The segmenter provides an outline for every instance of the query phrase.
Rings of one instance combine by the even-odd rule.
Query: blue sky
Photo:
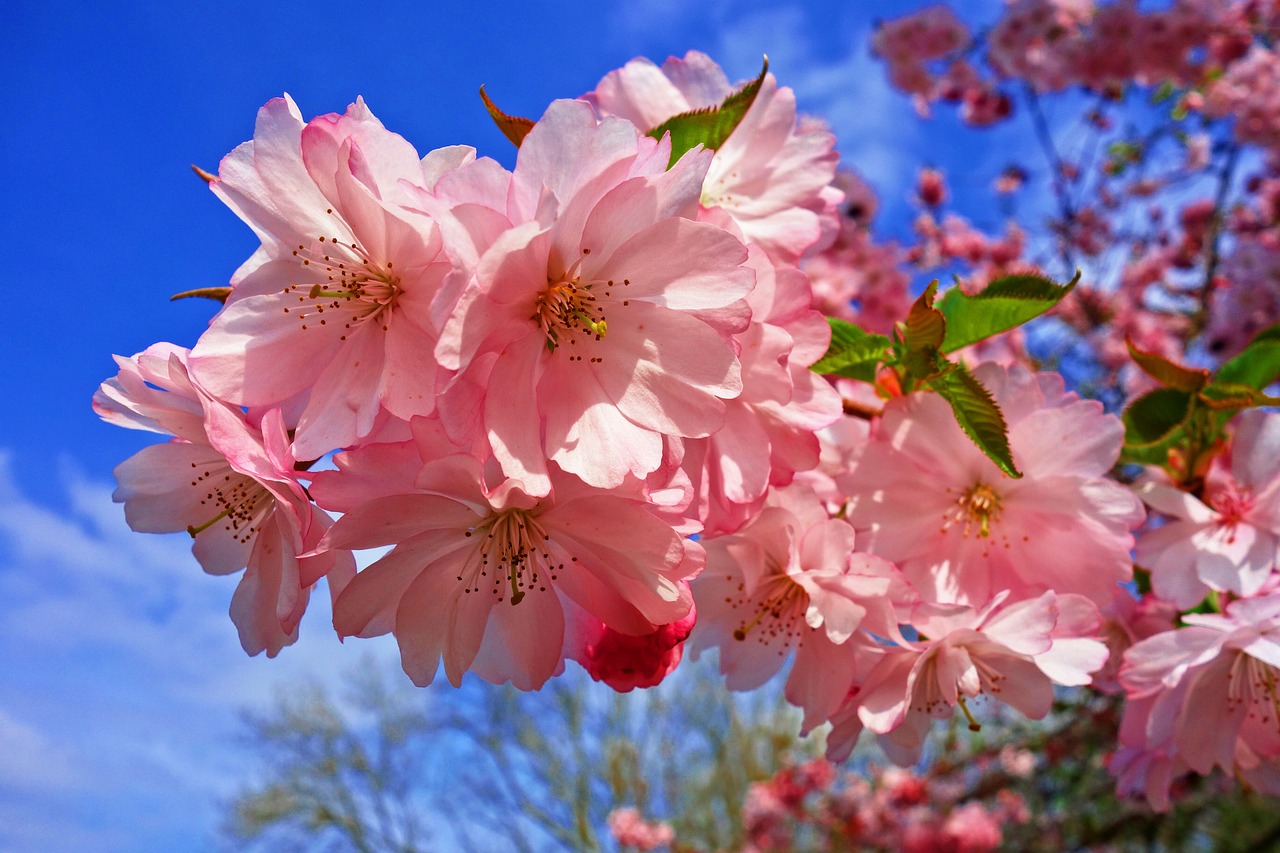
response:
[[[185,538],[132,535],[111,498],[113,467],[156,437],[101,424],[88,405],[95,386],[114,372],[111,353],[132,354],[161,339],[191,346],[216,306],[205,301],[166,302],[172,292],[222,284],[255,247],[251,233],[187,169],[192,162],[213,171],[224,154],[251,135],[256,109],[286,90],[307,115],[339,111],[361,94],[385,124],[425,151],[464,142],[511,165],[515,152],[488,121],[475,92],[481,83],[508,112],[537,116],[550,100],[589,91],[603,74],[640,54],[659,60],[695,47],[713,55],[735,79],[754,74],[765,52],[782,84],[796,88],[802,109],[830,119],[846,161],[864,171],[881,192],[886,229],[901,232],[912,211],[906,199],[920,161],[953,167],[956,198],[983,193],[1023,139],[1015,129],[956,142],[953,118],[922,126],[866,51],[870,20],[917,8],[920,3],[638,2],[509,5],[474,2],[342,4],[320,0],[304,4],[6,3],[0,41],[0,83],[8,113],[0,139],[0,220],[22,300],[12,304],[0,343],[6,367],[0,377],[0,612],[0,851],[213,849],[220,808],[252,763],[235,742],[240,708],[265,705],[277,688],[306,675],[330,679],[357,662],[361,650],[341,647],[327,630],[323,594],[303,625],[303,640],[273,661],[244,657],[225,613],[235,582],[201,575]],[[972,20],[989,21],[1003,4],[988,0],[959,4]],[[392,662],[394,644],[369,641],[363,648]]]

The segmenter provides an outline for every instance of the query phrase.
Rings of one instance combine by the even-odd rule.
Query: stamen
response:
[[[977,732],[981,730],[981,725],[976,719],[968,707],[963,695],[957,694],[957,703],[963,712],[968,721],[968,727],[970,731]]]

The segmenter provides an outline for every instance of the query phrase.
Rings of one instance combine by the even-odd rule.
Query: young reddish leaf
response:
[[[913,305],[909,312],[904,329],[903,340],[909,350],[919,350],[927,347],[938,348],[942,345],[946,332],[946,321],[943,313],[932,306],[937,290],[938,281],[934,280],[925,290]]]
[[[1208,383],[1210,375],[1208,370],[1188,368],[1172,362],[1157,354],[1138,350],[1126,336],[1126,345],[1131,356],[1141,369],[1164,386],[1191,393],[1199,392]]]
[[[171,296],[169,301],[174,301],[187,298],[203,298],[212,299],[224,303],[231,293],[233,288],[226,286],[220,286],[218,287],[198,288],[178,293]]]
[[[768,68],[768,59],[766,55],[760,75],[737,92],[731,94],[717,107],[707,107],[679,114],[670,118],[648,131],[648,136],[660,140],[665,133],[670,133],[672,150],[669,165],[673,165],[688,151],[699,145],[712,150],[718,149],[734,131],[753,103],[764,81]]]
[[[527,134],[534,127],[535,122],[531,119],[509,115],[500,110],[487,94],[483,85],[478,92],[492,119],[505,136],[518,148]]]
[[[962,365],[956,364],[953,368],[929,380],[928,385],[948,402],[959,426],[978,448],[1011,478],[1022,478],[1013,460],[1008,440],[1008,428],[998,405],[988,390]]]

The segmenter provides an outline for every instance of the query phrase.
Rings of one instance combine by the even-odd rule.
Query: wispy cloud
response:
[[[0,586],[0,709],[0,849],[85,850],[196,849],[212,847],[212,832],[219,820],[218,801],[232,795],[243,780],[250,758],[237,743],[241,709],[266,706],[280,689],[310,678],[335,687],[360,654],[340,647],[329,626],[327,594],[318,590],[302,627],[302,639],[272,661],[244,656],[226,612],[236,579],[205,576],[190,554],[186,536],[148,536],[130,532],[107,484],[86,479],[68,464],[61,471],[66,507],[43,506],[27,496],[13,477],[8,453],[0,454]],[[361,642],[388,670],[396,667],[394,642]]]

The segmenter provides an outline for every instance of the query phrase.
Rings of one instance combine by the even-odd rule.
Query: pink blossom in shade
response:
[[[304,394],[294,445],[302,458],[313,459],[370,435],[383,406],[401,420],[432,412],[435,402],[436,364],[431,354],[439,330],[432,318],[432,302],[451,267],[443,253],[439,230],[430,219],[401,206],[409,199],[401,183],[424,184],[429,178],[410,143],[386,130],[360,100],[343,115],[324,115],[305,124],[294,102],[286,97],[268,102],[259,112],[254,138],[225,157],[211,188],[261,237],[262,247],[234,274],[232,295],[192,351],[192,372],[214,395],[240,406],[280,405]]]
[[[743,828],[753,849],[761,851],[783,851],[793,849],[791,809],[769,782],[754,782],[749,785],[742,809]]]
[[[594,636],[583,648],[578,658],[593,680],[604,682],[618,692],[627,693],[636,688],[646,688],[656,686],[677,668],[683,654],[683,645],[696,623],[696,608],[691,608],[688,614],[675,622],[657,627],[654,631],[638,636],[621,633],[595,620]]]
[[[613,810],[607,817],[606,821],[615,840],[620,846],[641,851],[649,851],[672,844],[675,840],[674,829],[664,821],[652,822],[645,820],[635,808],[625,807]]]
[[[1126,588],[1118,587],[1112,601],[1099,610],[1103,621],[1101,634],[1111,654],[1103,669],[1094,674],[1092,685],[1094,689],[1111,694],[1118,694],[1124,692],[1118,681],[1118,673],[1122,664],[1124,652],[1135,643],[1154,635],[1175,628],[1181,612],[1175,605],[1152,594],[1137,598]]]
[[[754,284],[744,245],[719,227],[691,220],[709,155],[692,151],[668,170],[669,143],[650,140],[622,118],[597,120],[588,104],[557,100],[523,141],[512,180],[511,227],[486,251],[441,338],[437,353],[443,365],[460,370],[449,405],[480,412],[494,454],[508,476],[518,478],[531,493],[549,490],[548,459],[597,488],[615,488],[629,476],[643,478],[663,465],[663,436],[703,437],[724,426],[724,402],[743,391],[732,334],[746,329],[750,311],[743,299]]]
[[[959,704],[975,725],[965,700],[984,695],[1009,705],[1033,720],[1042,718],[1052,707],[1054,683],[1072,686],[1088,684],[1091,673],[1102,667],[1108,654],[1105,644],[1091,636],[1100,627],[1096,608],[1083,597],[1046,592],[1037,599],[1005,604],[1007,593],[1000,593],[980,611],[958,605],[922,603],[913,609],[909,622],[926,640],[901,640],[896,648],[888,648],[866,677],[854,699],[862,725],[877,733],[889,759],[905,767],[917,762],[932,719],[949,718]]]
[[[1191,771],[1178,754],[1167,725],[1158,726],[1159,743],[1152,743],[1147,731],[1156,702],[1156,696],[1141,698],[1131,698],[1126,701],[1118,737],[1119,745],[1107,761],[1108,771],[1117,779],[1117,793],[1123,796],[1142,795],[1156,812],[1168,812],[1171,802],[1170,791],[1175,781]]]
[[[1084,594],[1096,603],[1109,602],[1116,584],[1132,577],[1130,530],[1144,519],[1141,502],[1126,488],[1105,477],[1118,455],[1124,430],[1118,418],[1103,413],[1101,404],[1066,392],[1061,376],[984,364],[973,374],[991,391],[1007,422],[1013,459],[1024,476],[1017,480],[1007,477],[961,432],[947,403],[935,393],[915,393],[889,401],[850,479],[850,521],[858,530],[860,543],[871,553],[895,562],[925,600],[983,605],[997,590],[1010,589],[1015,599],[1033,597],[1046,590]]]
[[[988,853],[997,849],[1002,842],[1002,833],[996,818],[979,802],[970,802],[952,810],[943,823],[942,832],[951,843],[951,848],[958,853]]]
[[[1221,269],[1222,276],[1209,301],[1209,321],[1205,331],[1205,345],[1214,356],[1225,359],[1237,354],[1262,330],[1280,321],[1280,249],[1273,240],[1253,239],[1238,239],[1224,259]]]
[[[273,656],[294,640],[313,585],[327,575],[331,594],[336,597],[355,573],[354,560],[346,551],[304,557],[319,541],[333,520],[311,503],[295,469],[295,459],[280,411],[272,409],[261,415],[259,427],[249,423],[242,412],[210,397],[186,373],[187,350],[159,343],[130,360],[120,359],[121,374],[103,384],[95,398],[95,407],[106,419],[119,423],[131,420],[139,427],[177,435],[171,442],[147,447],[117,467],[115,501],[124,503],[126,519],[133,530],[154,533],[187,531],[193,538],[193,553],[207,572],[220,575],[246,569],[231,602],[231,614],[246,653]]]
[[[738,397],[725,402],[725,425],[709,437],[681,441],[682,465],[699,493],[698,516],[707,535],[733,532],[757,512],[770,485],[787,485],[797,472],[813,469],[819,461],[820,445],[815,432],[833,423],[841,414],[840,397],[827,381],[807,368],[825,354],[830,342],[830,326],[822,315],[810,308],[811,292],[807,278],[795,268],[775,268],[762,251],[752,246],[748,265],[756,272],[756,285],[747,300],[753,314],[750,326],[735,338],[739,346],[743,391]]]
[[[1150,570],[1155,593],[1183,609],[1194,607],[1213,589],[1247,597],[1258,593],[1272,575],[1280,558],[1280,414],[1254,409],[1239,415],[1228,453],[1215,459],[1204,486],[1204,501],[1152,477],[1136,490],[1149,505],[1171,520],[1139,537],[1136,552],[1137,563]]]
[[[915,597],[896,569],[886,561],[854,551],[854,529],[841,519],[832,519],[812,494],[800,488],[773,490],[763,510],[735,534],[705,540],[708,570],[692,585],[701,617],[692,639],[695,649],[719,647],[719,664],[730,690],[753,690],[778,673],[794,649],[795,658],[784,689],[788,701],[804,710],[804,730],[818,725],[837,709],[875,645],[862,631],[885,637],[897,636],[897,608],[907,606]]]
[[[1257,598],[1239,599],[1228,604],[1224,613],[1184,615],[1184,627],[1152,636],[1127,650],[1119,678],[1130,700],[1154,700],[1144,717],[1142,707],[1134,711],[1141,728],[1140,737],[1128,736],[1123,743],[1132,747],[1174,755],[1197,773],[1208,774],[1216,765],[1231,775],[1235,770],[1243,747],[1252,764],[1280,761],[1280,604],[1280,596],[1274,593]]]
[[[647,502],[644,485],[636,482],[607,494],[552,468],[550,495],[534,497],[474,457],[461,454],[432,459],[428,453],[412,491],[373,498],[348,511],[325,537],[320,549],[362,549],[393,544],[394,550],[357,575],[335,604],[335,626],[341,635],[396,634],[405,671],[418,686],[431,683],[443,658],[446,675],[455,686],[468,669],[497,684],[508,680],[522,690],[536,689],[562,668],[565,651],[566,608],[575,622],[578,608],[615,630],[637,636],[686,617],[693,603],[684,582],[703,567],[703,549],[674,530],[666,518],[673,510]],[[321,472],[313,486],[321,502],[343,501],[343,472]]]
[[[824,128],[798,125],[795,97],[790,87],[778,87],[775,77],[768,73],[752,106],[727,141],[716,150],[701,191],[701,203],[711,221],[734,225],[748,242],[761,246],[775,261],[792,264],[835,229],[835,209],[843,196],[832,184],[838,160],[833,135]],[[606,75],[586,98],[602,115],[625,117],[646,132],[681,113],[718,105],[735,90],[717,64],[701,52],[691,51],[683,58],[670,57],[661,67],[641,57]]]

